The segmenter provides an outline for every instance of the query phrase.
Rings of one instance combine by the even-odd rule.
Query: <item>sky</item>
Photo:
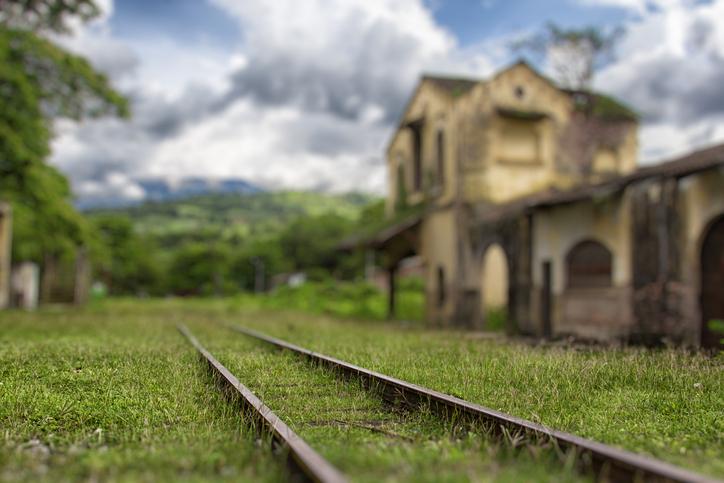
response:
[[[145,195],[137,180],[155,176],[175,182],[186,177],[241,178],[269,189],[308,189],[337,192],[362,191],[383,194],[386,184],[384,148],[422,72],[485,78],[518,58],[509,47],[511,42],[541,30],[548,21],[571,28],[593,25],[606,29],[625,28],[610,61],[595,75],[595,88],[621,98],[641,114],[640,163],[653,163],[724,139],[724,0],[172,0],[99,0],[104,15],[59,41],[69,49],[88,57],[131,100],[132,120],[102,119],[57,122],[51,162],[70,177],[76,197],[85,200],[140,200]]]

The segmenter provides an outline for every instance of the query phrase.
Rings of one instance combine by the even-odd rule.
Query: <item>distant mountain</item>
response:
[[[262,193],[264,189],[243,179],[237,178],[227,178],[219,179],[215,178],[189,177],[176,180],[172,180],[160,178],[140,178],[135,181],[137,186],[143,190],[143,196],[133,200],[125,198],[102,197],[82,198],[77,201],[76,206],[83,211],[98,209],[119,208],[138,205],[147,202],[160,202],[180,200],[200,196],[214,194],[240,194],[244,195]]]
[[[263,189],[247,181],[237,178],[215,179],[196,177],[188,177],[175,182],[160,178],[153,178],[139,179],[138,184],[145,192],[145,201],[166,201],[177,200],[207,194],[250,194],[263,192]]]

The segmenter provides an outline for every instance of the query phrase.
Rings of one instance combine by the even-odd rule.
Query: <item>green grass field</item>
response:
[[[343,384],[328,373],[271,350],[219,326],[219,322],[240,323],[343,359],[560,429],[658,457],[719,478],[724,477],[724,361],[718,357],[673,350],[536,347],[472,334],[423,330],[419,326],[343,321],[317,315],[250,308],[237,300],[103,301],[79,311],[49,308],[34,314],[7,312],[0,315],[0,426],[2,430],[0,481],[116,480],[130,481],[243,479],[277,481],[283,477],[283,468],[242,419],[235,407],[213,390],[214,386],[187,342],[174,329],[175,322],[186,322],[207,347],[317,450],[361,481],[428,479],[456,481],[562,480],[574,478],[564,465],[531,447],[516,451],[487,441],[482,434],[463,434],[423,413],[390,414],[382,410],[379,400],[353,384]]]

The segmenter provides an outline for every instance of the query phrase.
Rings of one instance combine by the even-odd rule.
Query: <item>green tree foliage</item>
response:
[[[0,195],[12,203],[16,213],[15,222],[14,250],[16,259],[28,259],[40,262],[45,254],[60,254],[69,248],[89,241],[89,228],[72,206],[70,189],[66,180],[58,171],[46,164],[52,133],[52,120],[61,117],[77,119],[88,116],[113,115],[128,116],[127,100],[113,90],[105,76],[95,71],[85,59],[67,52],[39,33],[43,31],[66,32],[70,19],[86,20],[99,12],[92,1],[0,1],[0,132]]]
[[[361,251],[350,253],[337,250],[339,243],[353,234],[381,226],[384,216],[384,200],[355,195],[325,195],[317,193],[276,192],[245,195],[215,195],[165,202],[149,203],[119,210],[100,211],[87,215],[105,236],[97,246],[111,246],[114,250],[96,257],[103,260],[104,280],[128,280],[128,283],[108,282],[114,293],[135,294],[134,280],[155,280],[155,286],[143,290],[151,294],[204,295],[232,293],[270,288],[273,276],[299,271],[306,272],[312,279],[327,280],[331,277],[353,280],[363,275],[364,255]],[[124,255],[124,251],[143,252],[143,260],[137,261],[136,256]],[[153,272],[145,277],[138,275],[144,268]],[[126,271],[124,263],[136,268]],[[108,232],[123,234],[108,237]],[[142,262],[150,257],[155,263]],[[131,225],[138,235],[132,235]],[[159,272],[164,276],[153,276]]]
[[[301,217],[289,224],[281,234],[279,239],[283,252],[292,262],[294,270],[302,270],[314,268],[321,268],[332,272],[337,267],[339,260],[339,255],[335,248],[342,238],[351,231],[353,224],[350,220],[334,214],[325,214],[319,216]]]
[[[230,277],[231,254],[230,247],[222,244],[207,244],[191,243],[182,247],[175,253],[168,269],[168,289],[173,293],[180,295],[221,295],[235,291],[237,287]]]
[[[91,222],[99,239],[96,245],[100,253],[96,254],[96,274],[105,284],[110,294],[152,294],[156,295],[162,293],[162,272],[159,254],[152,241],[142,237],[135,233],[133,225],[127,216],[106,214],[93,218]]]
[[[0,0],[0,25],[9,26],[37,32],[44,31],[51,31],[57,33],[69,33],[71,29],[70,24],[77,20],[84,22],[96,17],[100,14],[100,10],[93,0]]]
[[[263,270],[263,276],[259,281],[264,285],[259,288],[269,288],[272,276],[291,272],[295,265],[284,252],[278,236],[267,236],[253,239],[244,244],[233,262],[231,269],[231,276],[242,290],[252,291],[256,290],[257,270]]]

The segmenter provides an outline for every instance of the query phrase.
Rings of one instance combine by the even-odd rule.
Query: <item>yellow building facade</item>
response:
[[[424,259],[427,296],[427,313],[430,321],[447,325],[456,318],[467,324],[471,316],[482,321],[475,313],[481,310],[473,306],[485,301],[491,308],[506,302],[505,290],[489,285],[488,295],[482,294],[482,278],[504,280],[506,267],[498,255],[486,263],[474,261],[467,233],[472,205],[477,211],[548,190],[567,188],[581,182],[601,179],[634,170],[637,148],[635,116],[622,105],[601,96],[562,90],[521,61],[488,80],[461,79],[427,76],[422,78],[406,108],[387,150],[388,185],[387,212],[390,218],[407,211],[424,210],[415,249]],[[461,296],[470,299],[472,306],[458,314]],[[608,112],[598,105],[599,98],[608,103]]]
[[[391,226],[374,243],[393,277],[400,258],[413,254],[420,256],[424,269],[427,319],[434,325],[485,327],[487,314],[505,306],[511,331],[550,336],[573,334],[585,338],[604,339],[651,332],[645,310],[631,302],[648,282],[639,280],[648,269],[638,241],[648,235],[635,227],[643,209],[656,211],[661,203],[676,204],[678,212],[687,212],[675,229],[685,229],[686,239],[695,240],[724,202],[724,187],[719,177],[688,180],[685,189],[678,190],[679,178],[636,167],[638,122],[635,113],[616,100],[601,94],[562,89],[521,61],[485,80],[425,76],[420,80],[387,147],[388,192],[386,207]],[[675,192],[647,205],[641,200],[642,191],[670,190],[675,183]],[[680,339],[695,344],[702,330],[682,330]],[[650,178],[666,177],[668,185],[643,189],[638,184],[657,185]],[[682,265],[680,280],[693,280],[698,274],[686,273],[684,259],[675,260]],[[700,249],[681,248],[684,257],[700,257]],[[682,297],[681,305],[695,305],[694,292]],[[710,206],[714,213],[704,218],[700,205]],[[678,231],[667,236],[682,238]]]

